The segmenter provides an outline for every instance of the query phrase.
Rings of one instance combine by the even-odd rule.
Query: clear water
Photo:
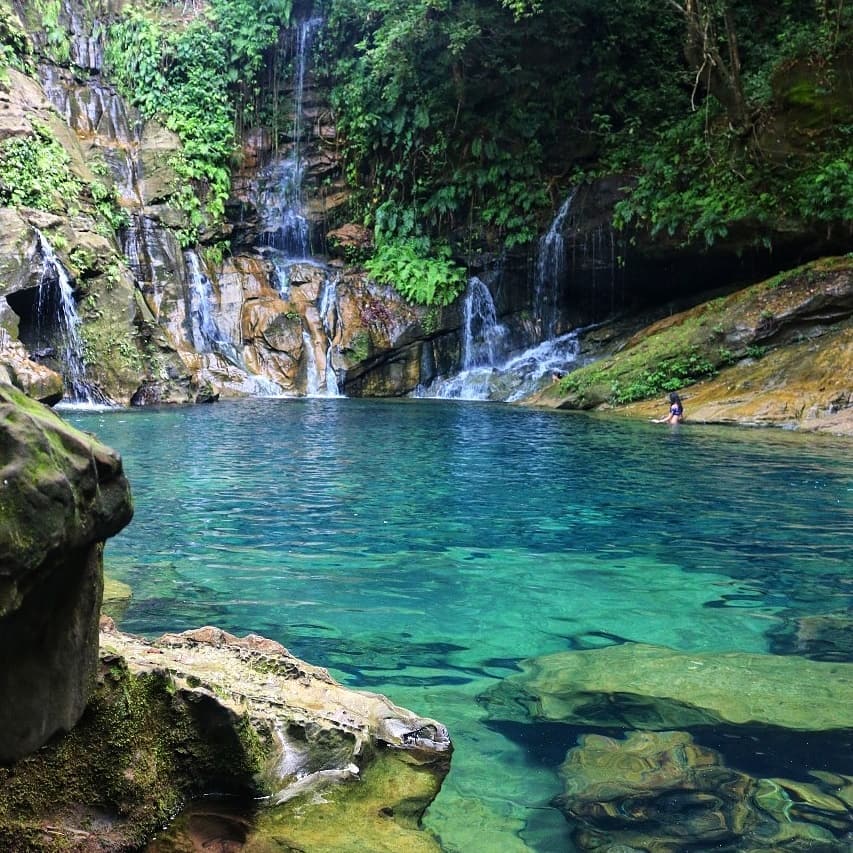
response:
[[[254,631],[275,639],[352,686],[385,693],[398,703],[447,723],[456,745],[451,772],[426,821],[448,851],[570,851],[569,826],[548,801],[560,790],[555,768],[571,744],[556,728],[491,726],[475,698],[529,656],[629,639],[689,650],[769,650],[768,631],[801,614],[839,612],[850,606],[853,485],[849,442],[780,432],[663,426],[467,402],[310,399],[256,401],[172,410],[68,414],[69,419],[122,452],[135,494],[135,521],[106,548],[107,570],[133,586],[134,599],[120,627],[148,636],[212,623],[239,635]]]

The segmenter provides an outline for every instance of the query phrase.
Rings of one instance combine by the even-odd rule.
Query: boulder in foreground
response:
[[[133,515],[130,492],[119,455],[67,424],[52,412],[9,385],[0,385],[0,697],[0,761],[12,761],[42,746],[56,732],[69,730],[82,715],[94,685],[98,650],[98,623],[102,591],[102,542],[125,526]]]
[[[241,640],[213,627],[166,637],[152,643],[118,633],[104,620],[98,689],[81,723],[37,753],[0,772],[0,850],[135,851],[193,798],[215,792],[262,803],[258,813],[245,820],[239,848],[258,853],[269,850],[392,850],[439,851],[437,841],[417,828],[420,817],[437,793],[449,767],[452,748],[445,727],[394,705],[384,696],[345,689],[324,670],[295,658],[276,642],[251,635]]]

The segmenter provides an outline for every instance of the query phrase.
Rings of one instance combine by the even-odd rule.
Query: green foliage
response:
[[[202,251],[204,261],[207,268],[218,269],[222,264],[224,260],[230,253],[231,249],[229,240],[223,240],[214,244],[205,246]]]
[[[554,205],[549,186],[572,159],[594,155],[599,139],[590,147],[592,116],[607,114],[608,133],[617,135],[630,123],[634,146],[643,124],[637,116],[638,100],[654,101],[650,92],[674,91],[679,51],[674,28],[653,0],[602,3],[591,0],[556,0],[550,3],[416,0],[332,0],[325,40],[326,67],[334,84],[333,100],[347,160],[347,178],[357,191],[352,208],[369,224],[385,203],[413,213],[419,226],[434,235],[456,232],[469,241],[502,241],[507,248],[532,241]],[[669,48],[669,60],[660,61],[661,42]],[[409,236],[405,226],[393,234],[398,237]],[[640,89],[638,77],[649,89]]]
[[[352,338],[348,350],[349,356],[353,362],[357,363],[365,361],[370,356],[370,333],[366,330],[361,328]]]
[[[618,227],[633,226],[647,230],[653,235],[666,234],[685,245],[710,245],[740,227],[765,235],[757,240],[769,248],[771,231],[817,223],[830,225],[848,222],[853,214],[853,127],[849,124],[850,98],[834,64],[851,22],[851,10],[843,4],[803,3],[786,0],[756,15],[756,3],[732,4],[743,62],[744,92],[751,124],[746,135],[732,129],[722,105],[711,96],[701,104],[702,109],[662,126],[655,145],[640,150],[627,160],[639,178],[627,188],[628,196],[616,206],[614,222]],[[770,124],[765,132],[766,118],[781,109],[790,110],[783,124],[786,147],[778,152],[771,149],[781,132]]]
[[[172,164],[184,183],[174,202],[187,215],[189,226],[182,234],[182,242],[189,246],[208,223],[221,220],[230,188],[230,169],[236,146],[235,118],[245,99],[256,94],[266,51],[276,44],[281,28],[289,23],[292,0],[213,0],[209,9],[180,28],[169,28],[134,9],[110,28],[104,60],[119,89],[135,103],[145,117],[158,117],[181,138],[183,148]]]
[[[41,16],[45,37],[47,55],[58,64],[66,64],[70,57],[70,40],[64,24],[61,20],[62,6],[60,0],[41,0],[36,4],[41,10]]]
[[[107,230],[114,232],[129,225],[129,218],[126,210],[120,205],[118,194],[114,186],[109,186],[96,180],[88,184],[91,197],[97,214]]]
[[[676,391],[685,386],[715,373],[718,365],[711,362],[696,348],[692,348],[685,353],[677,354],[663,360],[652,368],[644,371],[624,385],[617,381],[613,383],[611,391],[611,401],[618,404],[624,404],[656,395],[662,392]],[[721,350],[721,362],[731,361],[731,354],[724,356]],[[567,379],[571,380],[573,374],[569,374]],[[570,380],[566,387],[571,387]]]
[[[817,222],[830,224],[850,221],[853,216],[853,173],[849,165],[853,151],[853,125],[835,125],[827,130],[822,151],[808,150],[775,164],[756,156],[730,132],[703,133],[703,117],[697,114],[663,131],[658,144],[641,157],[641,173],[626,198],[616,205],[614,221],[618,228],[633,225],[647,229],[653,236],[664,233],[686,244],[711,245],[740,223],[769,232],[783,222]]]
[[[5,68],[12,67],[22,71],[30,57],[32,50],[30,40],[22,26],[18,17],[9,5],[3,0],[0,4],[0,72],[5,77]]]
[[[71,172],[69,154],[52,136],[45,126],[34,124],[33,136],[10,137],[0,142],[0,206],[26,206],[57,213],[76,210],[75,205],[83,190],[83,183]]]
[[[431,246],[427,240],[413,238],[390,240],[379,245],[375,256],[365,264],[369,274],[378,282],[391,285],[407,299],[412,302],[425,305],[448,305],[465,289],[465,270],[454,263],[449,246],[440,244]]]

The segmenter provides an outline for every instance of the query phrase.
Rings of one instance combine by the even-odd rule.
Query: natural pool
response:
[[[853,479],[849,441],[778,432],[717,429],[688,424],[675,427],[472,403],[309,399],[265,400],[156,411],[65,413],[69,420],[122,452],[134,492],[136,514],[131,526],[107,545],[106,570],[132,586],[135,595],[120,628],[148,636],[212,624],[237,634],[262,633],[353,686],[385,693],[398,703],[448,724],[456,749],[450,774],[426,821],[448,851],[571,851],[570,827],[549,801],[561,790],[556,770],[577,733],[560,727],[496,725],[476,697],[518,669],[518,660],[557,651],[638,641],[691,651],[779,651],[775,636],[799,615],[845,612],[850,607],[853,530]],[[832,757],[793,743],[773,768],[776,775],[806,759],[809,767],[832,766]]]

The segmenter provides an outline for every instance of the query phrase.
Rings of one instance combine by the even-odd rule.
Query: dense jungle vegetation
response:
[[[347,181],[354,191],[345,216],[373,228],[376,245],[368,266],[378,278],[409,280],[408,297],[420,302],[447,303],[463,284],[461,266],[478,252],[522,248],[536,238],[569,188],[605,175],[618,175],[626,191],[614,210],[614,224],[699,248],[725,238],[770,244],[774,232],[807,228],[841,229],[853,219],[851,10],[849,0],[319,0],[210,0],[205,4],[154,0],[127,5],[107,31],[106,72],[147,117],[157,116],[181,137],[185,147],[176,167],[187,182],[180,201],[191,222],[183,238],[190,243],[223,216],[241,131],[258,123],[278,128],[284,140],[290,127],[286,103],[293,44],[284,31],[296,18],[321,15],[325,22],[314,42],[315,75],[330,93]],[[58,0],[40,0],[30,5],[43,30],[42,49],[58,63],[69,64]],[[24,62],[25,44],[4,10],[0,30],[6,64]]]
[[[457,249],[498,243],[509,248],[531,241],[568,187],[607,174],[625,175],[626,197],[616,206],[615,223],[700,246],[728,236],[731,229],[746,228],[750,239],[768,242],[774,229],[819,223],[831,229],[853,219],[850,8],[843,0],[561,0],[510,8],[496,2],[421,0],[337,0],[328,4],[324,54],[359,216],[375,228],[379,259],[393,258],[430,239],[454,238]]]

